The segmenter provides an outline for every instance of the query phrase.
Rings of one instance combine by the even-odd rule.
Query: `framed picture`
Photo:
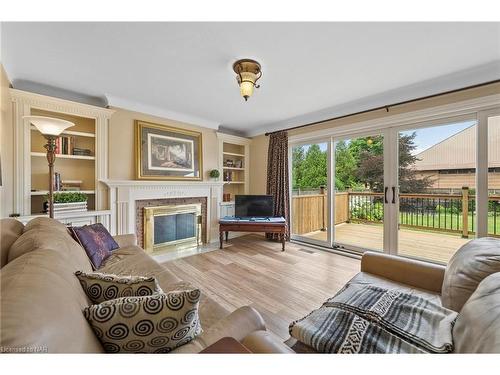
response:
[[[136,175],[137,179],[146,179],[155,180],[159,179],[172,180],[202,180],[202,134],[199,132],[192,131],[136,120],[135,125],[136,149]]]

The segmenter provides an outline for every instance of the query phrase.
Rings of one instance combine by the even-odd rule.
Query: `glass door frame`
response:
[[[289,143],[288,148],[289,180],[290,221],[290,239],[324,247],[331,247],[332,241],[332,198],[331,191],[333,178],[331,174],[332,168],[332,137],[322,137],[320,138],[310,139],[304,141]],[[294,216],[293,207],[293,166],[292,168],[293,162],[293,148],[296,147],[317,144],[321,143],[327,143],[327,171],[326,169],[327,177],[327,214],[326,227],[327,237],[326,241],[318,240],[306,237],[301,235],[293,234],[293,214]]]
[[[332,223],[330,223],[331,227],[331,239],[330,246],[336,250],[344,250],[361,254],[366,251],[386,252],[389,247],[389,239],[386,222],[386,213],[389,208],[388,191],[385,191],[387,184],[386,182],[390,180],[390,166],[386,164],[389,156],[390,143],[390,137],[391,135],[389,129],[369,129],[371,130],[356,131],[349,133],[344,133],[341,135],[331,137],[332,147],[332,160],[331,181],[333,188],[329,193],[332,204],[331,209]],[[336,171],[335,148],[335,142],[358,138],[362,138],[380,135],[383,137],[384,180],[384,216],[382,223],[383,227],[383,249],[368,249],[352,244],[337,242],[335,234],[335,225],[334,221],[336,209],[335,204],[335,184],[334,184]]]
[[[454,116],[444,116],[433,120],[410,123],[390,128],[390,136],[393,138],[391,158],[393,162],[391,168],[392,172],[388,174],[388,184],[395,195],[391,197],[391,202],[396,202],[389,207],[390,213],[390,219],[388,220],[387,231],[389,246],[387,253],[404,257],[409,257],[399,253],[399,206],[400,202],[399,195],[399,154],[398,143],[399,133],[403,131],[414,130],[425,128],[444,126],[453,123],[472,120],[476,122],[476,190],[476,238],[486,237],[488,232],[488,130],[488,118],[500,115],[500,108],[495,108],[490,110],[479,111],[467,114]],[[419,258],[419,260],[423,260],[429,262],[433,261]]]
[[[320,130],[312,134],[293,137],[289,142],[289,169],[291,177],[292,166],[292,150],[293,146],[327,142],[328,146],[327,174],[328,178],[328,241],[314,241],[300,236],[292,235],[291,238],[321,246],[326,250],[334,250],[335,229],[333,216],[334,210],[334,184],[335,174],[334,141],[372,134],[384,134],[384,184],[388,189],[387,199],[388,203],[384,203],[384,253],[401,256],[398,252],[399,198],[399,188],[398,135],[400,131],[444,125],[451,122],[457,122],[465,120],[476,120],[477,129],[476,152],[476,238],[487,236],[488,190],[488,117],[500,116],[500,107],[497,100],[487,98],[476,101],[472,100],[445,105],[440,112],[435,108],[398,115],[394,119],[386,118],[351,124],[330,129]],[[290,203],[292,195],[291,178],[290,179]],[[368,251],[365,249],[358,249],[353,251]],[[350,245],[346,250],[352,250]]]
[[[405,257],[410,257],[399,253],[399,235],[400,213],[399,208],[400,204],[399,169],[399,133],[405,131],[422,129],[449,125],[449,124],[473,120],[477,122],[477,117],[475,113],[468,114],[455,116],[445,116],[431,120],[427,120],[415,122],[408,122],[407,124],[391,127],[389,130],[391,140],[390,161],[387,184],[389,188],[390,194],[389,217],[387,228],[388,246],[385,253]],[[420,258],[417,259],[432,262],[431,260]]]

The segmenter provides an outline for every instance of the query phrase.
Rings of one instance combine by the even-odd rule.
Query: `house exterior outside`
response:
[[[456,192],[465,186],[471,188],[475,188],[476,154],[476,126],[474,125],[423,151],[416,155],[419,160],[414,164],[414,168],[424,177],[429,177],[432,183],[429,189],[439,192]],[[489,169],[488,178],[488,186],[491,193],[500,194],[500,116],[490,120],[488,139],[488,165]]]

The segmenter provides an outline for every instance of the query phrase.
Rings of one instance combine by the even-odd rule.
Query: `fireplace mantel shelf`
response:
[[[190,186],[194,187],[198,186],[200,187],[221,186],[225,185],[223,181],[180,181],[156,180],[152,181],[146,180],[101,180],[101,182],[112,188],[123,187],[142,187],[165,186]]]

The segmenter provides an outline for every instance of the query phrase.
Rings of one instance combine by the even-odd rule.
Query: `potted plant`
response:
[[[58,192],[54,193],[53,197],[54,201],[54,212],[76,212],[87,211],[87,202],[88,198],[86,194],[80,192],[74,191],[76,192]],[[44,210],[47,212],[48,202],[44,202]]]
[[[210,178],[211,178],[215,181],[217,181],[220,176],[220,173],[218,169],[212,169],[209,173]]]

